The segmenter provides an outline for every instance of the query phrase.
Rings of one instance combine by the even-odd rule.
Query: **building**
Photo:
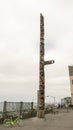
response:
[[[72,104],[72,98],[70,97],[64,97],[66,98],[62,98],[61,101],[61,105],[68,105]]]
[[[70,88],[71,92],[72,104],[73,106],[73,66],[69,66],[69,71],[70,83]]]

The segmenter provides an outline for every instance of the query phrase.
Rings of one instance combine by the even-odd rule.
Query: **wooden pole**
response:
[[[38,113],[37,114],[38,118],[44,118],[45,116],[45,79],[44,66],[48,64],[52,64],[55,62],[53,60],[49,61],[44,61],[44,18],[42,14],[40,14],[40,62],[39,75],[39,85],[38,98]]]

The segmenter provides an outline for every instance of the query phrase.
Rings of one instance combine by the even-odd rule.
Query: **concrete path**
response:
[[[72,110],[68,112],[66,111],[54,114],[47,114],[45,117],[47,118],[43,119],[39,119],[35,117],[36,118],[32,118],[23,120],[23,127],[18,127],[8,128],[4,128],[4,126],[2,125],[0,125],[0,130],[73,130],[73,110]]]

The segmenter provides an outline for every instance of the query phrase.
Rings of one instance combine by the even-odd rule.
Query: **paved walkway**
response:
[[[8,128],[4,128],[4,126],[2,125],[0,125],[0,130],[43,130],[41,129],[46,130],[73,130],[73,110],[72,110],[68,112],[67,111],[54,114],[48,114],[46,115],[46,119],[39,119],[35,117],[36,118],[25,119],[23,122],[24,126],[22,127],[18,127]]]

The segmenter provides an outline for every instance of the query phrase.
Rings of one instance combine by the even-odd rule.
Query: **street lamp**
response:
[[[54,100],[54,107],[55,105],[55,97],[53,96],[45,96],[48,97],[52,97]]]

